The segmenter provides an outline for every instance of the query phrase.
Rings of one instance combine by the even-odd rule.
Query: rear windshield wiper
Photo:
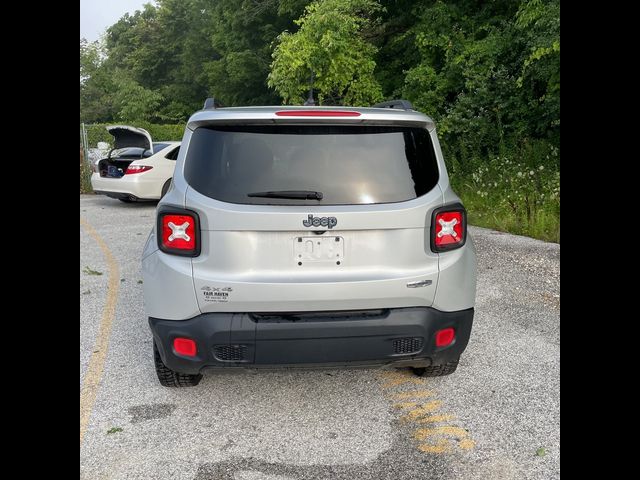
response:
[[[299,199],[318,200],[322,200],[323,196],[322,192],[302,190],[293,190],[291,191],[275,191],[255,192],[247,194],[248,197],[282,198],[287,199]]]

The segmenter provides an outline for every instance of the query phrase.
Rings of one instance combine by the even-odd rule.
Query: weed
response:
[[[89,194],[93,193],[93,190],[91,184],[92,167],[88,163],[83,161],[80,166],[80,194]]]
[[[85,267],[82,272],[88,275],[93,275],[98,276],[103,275],[103,273],[99,271],[91,269],[90,267],[86,266]]]
[[[545,148],[524,146],[519,149],[483,160],[477,159],[470,160],[466,172],[456,165],[452,170],[451,182],[455,191],[459,194],[468,212],[470,224],[554,242],[560,242],[560,206],[559,157],[558,150],[549,146]]]

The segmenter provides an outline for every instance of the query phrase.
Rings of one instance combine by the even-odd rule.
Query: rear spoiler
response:
[[[414,110],[413,106],[408,100],[400,99],[396,99],[375,104],[370,108],[391,108],[407,110]],[[204,103],[203,109],[206,110],[211,109],[222,108],[223,106],[220,102],[213,97],[207,97]],[[305,106],[313,106],[313,104],[305,102]]]
[[[205,100],[203,108],[204,110],[220,108],[224,106],[217,100],[213,97],[210,97]]]
[[[401,99],[397,99],[395,100],[387,101],[379,103],[372,105],[372,108],[388,108],[408,110],[414,110],[413,106],[409,101]]]

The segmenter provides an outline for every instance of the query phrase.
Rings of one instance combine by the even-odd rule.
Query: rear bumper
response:
[[[410,307],[388,309],[333,312],[269,313],[262,314],[244,313],[208,313],[186,320],[177,321],[149,318],[149,323],[162,360],[170,368],[178,372],[196,374],[207,368],[358,366],[413,366],[418,367],[443,364],[458,358],[467,346],[471,330],[474,308],[455,312],[444,312],[428,307]],[[186,357],[176,354],[173,348],[173,340],[178,337],[192,338],[197,344],[196,357]],[[456,332],[454,343],[438,349],[435,345],[435,331],[452,326]]]
[[[139,197],[129,193],[114,192],[108,191],[94,190],[94,193],[100,195],[104,195],[110,198],[119,199],[128,199],[132,201],[136,201],[139,200]]]
[[[105,195],[114,198],[129,198],[133,200],[139,199],[150,200],[156,200],[160,198],[160,192],[163,184],[157,180],[150,177],[144,178],[144,173],[135,175],[128,175],[121,178],[114,178],[102,177],[97,173],[93,173],[91,179],[92,187],[95,193]]]

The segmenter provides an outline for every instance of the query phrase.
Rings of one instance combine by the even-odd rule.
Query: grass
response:
[[[518,146],[510,148],[504,147],[501,154],[477,155],[466,156],[463,163],[453,155],[448,163],[450,179],[453,190],[459,195],[467,210],[470,224],[515,234],[527,236],[550,242],[560,242],[560,189],[559,150],[548,143],[543,142],[531,143],[524,142]]]
[[[83,270],[83,273],[90,275],[98,276],[103,275],[103,273],[99,271],[91,269],[90,267],[86,266],[85,267]]]
[[[112,434],[116,433],[124,431],[123,430],[123,428],[117,427],[111,427],[107,432],[107,434]]]
[[[80,166],[80,194],[90,194],[94,193],[91,184],[92,167],[86,162],[82,162]]]
[[[487,198],[482,197],[470,191],[458,192],[467,210],[469,224],[514,234],[526,236],[546,241],[560,243],[560,217],[553,205],[544,205],[533,210],[530,215],[499,204]]]

